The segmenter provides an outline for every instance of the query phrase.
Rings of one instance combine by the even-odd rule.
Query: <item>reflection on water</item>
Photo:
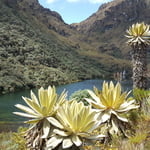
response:
[[[21,110],[16,110],[18,109],[13,106],[18,103],[23,104],[24,104],[24,101],[22,100],[22,96],[26,97],[30,97],[30,90],[24,90],[22,91],[21,91],[0,96],[0,122],[4,121],[7,122],[11,122],[22,121],[25,119],[17,116],[13,114],[11,113],[15,111],[19,111]],[[57,89],[58,94],[62,92],[65,88],[66,91],[68,91],[68,97],[73,93],[76,91],[86,89],[93,89],[93,86],[95,86],[100,89],[102,89],[101,88],[103,81],[104,80],[85,80],[85,81],[69,84],[58,86]],[[123,90],[130,90],[132,86],[131,87],[131,82],[123,81],[122,84]],[[34,91],[36,91],[35,88]]]

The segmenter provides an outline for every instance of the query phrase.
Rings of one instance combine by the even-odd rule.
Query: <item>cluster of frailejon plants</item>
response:
[[[22,97],[28,106],[18,104],[15,106],[25,112],[14,112],[14,114],[29,118],[31,118],[24,123],[28,123],[32,126],[26,131],[25,136],[26,145],[28,149],[40,150],[67,149],[81,149],[85,146],[98,141],[102,144],[106,141],[112,136],[116,135],[117,136],[122,134],[126,136],[126,129],[125,124],[128,123],[127,112],[133,109],[137,109],[139,107],[133,97],[128,96],[130,92],[122,92],[120,83],[118,82],[115,86],[113,82],[108,83],[104,81],[103,83],[102,90],[98,90],[95,86],[94,90],[87,90],[91,98],[83,98],[90,104],[86,106],[83,102],[77,102],[76,99],[67,100],[67,92],[63,91],[60,95],[57,94],[54,85],[53,87],[49,86],[48,89],[40,88],[38,91],[38,98],[31,90],[31,98]]]

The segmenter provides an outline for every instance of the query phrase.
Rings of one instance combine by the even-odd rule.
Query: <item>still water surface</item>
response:
[[[0,122],[4,121],[5,122],[12,122],[23,121],[24,119],[24,118],[16,116],[17,115],[12,114],[12,112],[17,111],[21,111],[14,107],[14,105],[18,103],[20,104],[24,104],[24,101],[22,100],[22,96],[26,97],[30,97],[30,90],[24,90],[22,91],[17,92],[13,93],[10,93],[5,95],[1,95],[0,98]],[[86,89],[93,89],[93,86],[95,86],[100,89],[102,89],[101,88],[103,81],[104,80],[84,80],[86,81],[79,82],[63,85],[56,87],[57,88],[57,92],[58,94],[62,92],[65,88],[66,91],[68,91],[68,99],[70,95],[76,91]],[[123,90],[130,90],[132,86],[130,81],[125,81],[121,83]],[[36,92],[36,90],[34,89],[32,90]]]

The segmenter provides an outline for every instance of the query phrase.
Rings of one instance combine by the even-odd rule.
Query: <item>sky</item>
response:
[[[53,11],[55,11],[59,13],[64,21],[68,24],[74,23],[78,23],[84,20],[90,16],[97,11],[101,4],[106,3],[111,1],[113,0],[39,0],[39,2],[43,7],[48,8]]]

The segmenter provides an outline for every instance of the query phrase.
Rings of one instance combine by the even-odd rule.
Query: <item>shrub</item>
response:
[[[71,95],[69,99],[74,99],[78,102],[80,102],[80,101],[84,103],[84,105],[89,105],[89,103],[84,99],[87,98],[91,98],[90,94],[89,94],[87,89],[83,90],[80,90],[75,92]]]

